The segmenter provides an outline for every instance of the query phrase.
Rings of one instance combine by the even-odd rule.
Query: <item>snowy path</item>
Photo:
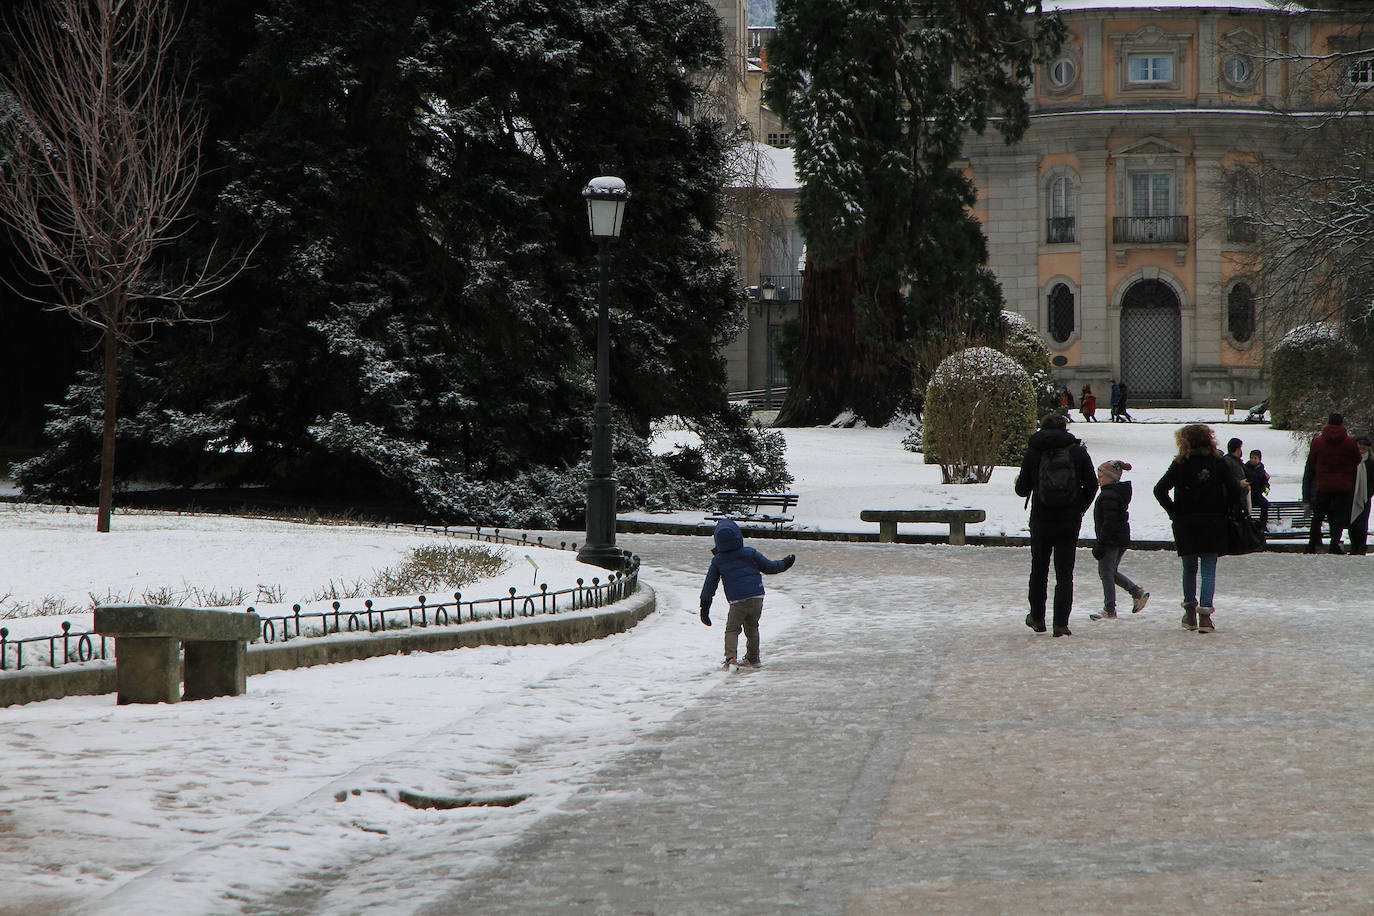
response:
[[[723,627],[696,623],[695,600],[708,548],[704,538],[622,537],[644,560],[661,609],[629,633],[581,646],[476,649],[276,673],[250,679],[248,696],[159,707],[114,707],[108,698],[72,698],[5,710],[0,911],[20,913],[525,913],[1364,912],[1374,895],[1374,770],[1374,577],[1364,559],[1265,554],[1221,561],[1216,636],[1188,634],[1177,627],[1177,558],[1166,552],[1128,553],[1124,569],[1154,593],[1146,613],[1113,623],[1086,620],[1099,595],[1082,550],[1074,638],[1054,640],[1024,628],[1025,549],[769,542],[765,553],[797,552],[798,566],[769,582],[762,672],[715,673]],[[529,794],[516,806],[417,810],[395,800],[402,789],[433,796]]]

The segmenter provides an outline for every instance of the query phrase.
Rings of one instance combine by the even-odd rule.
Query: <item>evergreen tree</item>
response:
[[[956,167],[967,130],[982,133],[991,119],[1009,142],[1023,134],[1029,112],[1024,94],[1035,64],[1049,59],[1063,38],[1058,18],[1041,15],[1039,0],[778,0],[776,34],[769,48],[768,102],[790,126],[802,188],[797,217],[808,246],[797,371],[778,423],[796,425],[825,422],[847,407],[870,423],[883,423],[912,392],[918,352],[949,352],[969,338],[997,341],[1002,292],[986,265],[986,240],[971,210],[976,198],[971,180]],[[930,347],[930,335],[951,335],[947,347]]]
[[[172,330],[149,377],[131,423],[151,444],[173,443],[182,455],[240,454],[237,479],[334,496],[380,494],[449,519],[490,520],[496,493],[577,490],[591,431],[597,264],[580,189],[595,175],[617,174],[633,193],[612,267],[612,393],[629,453],[656,417],[675,414],[740,431],[741,419],[726,408],[720,346],[733,332],[741,304],[731,261],[714,242],[724,135],[719,122],[690,120],[695,92],[687,74],[721,61],[720,25],[709,3],[693,0],[489,0],[459,5],[437,0],[217,0],[201,5],[192,23],[215,157],[202,200],[207,224],[255,245],[248,270],[220,297],[214,324]],[[207,472],[182,456],[168,470]]]

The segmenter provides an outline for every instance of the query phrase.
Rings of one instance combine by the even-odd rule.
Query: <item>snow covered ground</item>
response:
[[[982,508],[988,513],[985,523],[968,525],[968,534],[1028,535],[1025,502],[1012,491],[1017,469],[998,467],[987,484],[941,485],[938,465],[924,465],[922,455],[903,450],[904,427],[838,430],[822,427],[782,430],[787,442],[787,462],[795,479],[790,491],[799,495],[793,528],[848,532],[876,532],[878,524],[861,522],[858,514],[865,509],[940,508]],[[1183,423],[1202,422],[1212,424],[1221,448],[1233,436],[1243,440],[1245,453],[1257,447],[1272,478],[1270,499],[1299,500],[1307,441],[1261,424],[1227,423],[1221,409],[1132,409],[1136,423],[1074,422],[1069,430],[1083,441],[1096,464],[1116,457],[1134,465],[1124,478],[1133,481],[1134,496],[1130,511],[1133,537],[1146,540],[1169,540],[1172,536],[1166,515],[1150,493],[1176,453],[1173,432]],[[625,518],[692,524],[702,522],[702,512],[626,513]],[[913,533],[948,533],[947,525],[910,525],[900,528]],[[666,432],[657,439],[656,448],[668,451],[683,435]]]
[[[576,646],[492,647],[380,659],[254,676],[245,696],[160,706],[117,707],[112,696],[71,698],[0,709],[0,913],[81,912],[104,913],[416,912],[432,893],[490,863],[548,816],[577,810],[595,773],[723,684],[709,667],[719,653],[721,626],[705,630],[696,619],[696,599],[708,554],[697,539],[645,538],[660,554],[647,557],[643,579],[657,590],[659,611],[628,633]],[[5,506],[0,512],[0,591],[31,602],[51,595],[78,604],[90,593],[132,593],[148,587],[280,587],[291,599],[342,577],[357,578],[398,561],[407,548],[430,537],[406,531],[295,525],[208,517],[117,516],[113,535],[96,535],[91,517]],[[857,517],[863,507],[977,505],[990,513],[984,532],[1023,530],[1025,510],[1011,492],[1011,469],[1000,469],[986,486],[941,487],[937,471],[901,448],[899,430],[788,430],[800,526],[871,531]],[[854,548],[922,577],[921,605],[966,605],[982,561],[1017,571],[972,589],[999,592],[975,611],[995,625],[1023,587],[1016,550],[872,545]],[[1172,455],[1172,424],[1074,424],[1096,461],[1124,457],[1141,489],[1132,513],[1138,537],[1166,536],[1163,519],[1147,492]],[[845,602],[824,610],[822,584],[795,578],[806,599],[788,594],[790,581],[770,582],[766,635],[779,640],[820,608],[849,632],[862,633],[862,618]],[[1326,587],[1368,603],[1371,573],[1361,559],[1293,556],[1269,573],[1255,557],[1245,589],[1264,590],[1266,574],[1285,582],[1302,559],[1320,563]],[[1295,498],[1301,464],[1288,435],[1255,426],[1218,426],[1264,451],[1278,498]],[[533,581],[527,552],[551,587],[580,572],[570,554],[521,548],[513,550],[509,584],[522,589]],[[413,808],[401,796],[487,799],[528,796],[514,807]],[[1161,555],[1140,562],[1164,583],[1173,562]],[[1137,419],[1181,421],[1216,417],[1137,411]],[[866,573],[852,585],[869,588],[874,578]]]

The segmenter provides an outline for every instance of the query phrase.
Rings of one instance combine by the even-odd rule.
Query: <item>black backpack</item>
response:
[[[1071,446],[1046,449],[1041,455],[1035,491],[1038,495],[1039,503],[1046,508],[1065,508],[1075,506],[1079,497],[1079,491],[1077,470],[1070,450]]]

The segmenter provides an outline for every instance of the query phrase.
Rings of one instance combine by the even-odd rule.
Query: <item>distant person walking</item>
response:
[[[711,626],[710,609],[717,587],[723,583],[729,607],[725,632],[725,657],[722,668],[734,666],[756,668],[761,666],[759,622],[761,617],[765,592],[761,574],[777,574],[790,569],[795,562],[795,555],[788,555],[777,561],[769,559],[753,548],[745,546],[742,532],[734,521],[723,519],[715,527],[713,555],[700,597],[700,620],[707,626]],[[738,638],[742,630],[746,637],[746,655],[742,660],[737,657]]]
[[[1110,416],[1111,422],[1121,422],[1120,417],[1120,411],[1121,389],[1117,381],[1113,379],[1111,385],[1109,406],[1110,404]]]
[[[1134,422],[1128,411],[1128,388],[1125,382],[1119,384],[1119,389],[1117,407],[1117,413],[1120,422]]]
[[[1029,611],[1025,619],[1026,625],[1036,632],[1045,632],[1049,569],[1053,562],[1055,574],[1052,627],[1053,637],[1072,635],[1069,626],[1073,597],[1073,576],[1077,543],[1084,514],[1092,502],[1098,486],[1091,458],[1082,443],[1068,432],[1066,417],[1057,413],[1048,413],[1041,419],[1039,430],[1030,437],[1015,484],[1015,493],[1030,501],[1031,566],[1028,591]]]
[[[1120,562],[1130,544],[1129,507],[1132,496],[1132,483],[1121,479],[1124,472],[1132,469],[1132,464],[1116,459],[1101,463],[1097,469],[1098,494],[1093,510],[1096,541],[1093,548],[1104,593],[1103,609],[1100,615],[1091,615],[1095,618],[1116,619],[1116,587],[1120,587],[1132,596],[1132,613],[1138,613],[1145,607],[1150,595],[1120,571]]]
[[[1374,493],[1374,458],[1371,454],[1371,440],[1367,437],[1362,436],[1355,439],[1360,452],[1361,460],[1355,471],[1352,500],[1351,517],[1349,529],[1350,539],[1350,554],[1355,555],[1366,555],[1370,519],[1371,497]]]
[[[1202,633],[1215,632],[1213,621],[1217,557],[1226,550],[1228,530],[1228,507],[1241,504],[1241,487],[1223,462],[1211,428],[1200,423],[1182,426],[1175,434],[1178,453],[1154,488],[1154,495],[1171,520],[1177,550],[1182,562],[1183,610],[1182,627]]]
[[[1257,505],[1260,509],[1260,524],[1262,530],[1268,532],[1268,519],[1270,506],[1267,497],[1270,487],[1270,476],[1263,464],[1261,450],[1250,450],[1249,459],[1245,465],[1245,472],[1249,488],[1249,493],[1252,507]]]
[[[1303,487],[1303,501],[1311,507],[1312,521],[1305,553],[1315,553],[1323,544],[1322,523],[1328,522],[1332,538],[1326,551],[1335,554],[1345,553],[1339,544],[1342,531],[1349,523],[1356,466],[1362,461],[1358,445],[1348,434],[1341,413],[1332,413],[1322,431],[1313,439],[1304,470]]]
[[[1080,397],[1080,409],[1086,422],[1096,422],[1095,413],[1097,405],[1097,399],[1089,385],[1084,385]]]

